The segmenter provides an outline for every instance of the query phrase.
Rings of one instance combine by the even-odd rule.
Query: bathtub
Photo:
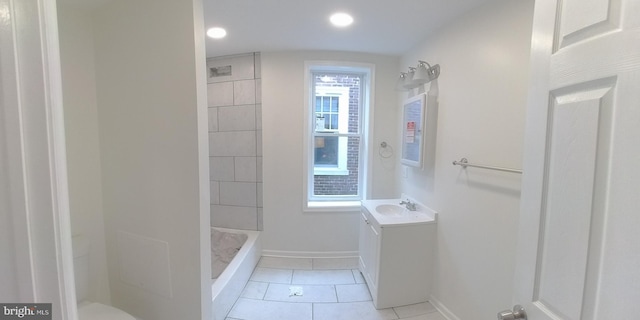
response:
[[[261,257],[262,249],[259,231],[240,230],[221,228],[212,228],[222,232],[237,233],[244,233],[249,237],[233,259],[216,280],[212,280],[212,308],[213,320],[224,320],[243,290],[260,258]]]

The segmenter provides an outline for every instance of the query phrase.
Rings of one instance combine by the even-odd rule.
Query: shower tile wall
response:
[[[262,230],[262,189],[261,94],[260,57],[259,53],[246,54],[207,59],[208,81],[208,109],[210,157],[211,226],[240,229]]]

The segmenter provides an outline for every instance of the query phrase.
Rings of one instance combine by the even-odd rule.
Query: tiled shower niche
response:
[[[217,227],[251,230],[262,230],[262,149],[260,53],[252,53],[207,59],[209,136],[211,211],[211,225]]]

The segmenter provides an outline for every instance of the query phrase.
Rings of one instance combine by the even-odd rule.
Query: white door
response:
[[[639,0],[536,0],[535,7],[532,46],[532,80],[527,117],[523,181],[514,303],[523,305],[530,320],[557,319],[635,319],[640,313],[640,6]]]

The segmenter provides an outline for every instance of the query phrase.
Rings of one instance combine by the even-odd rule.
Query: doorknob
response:
[[[512,310],[507,310],[500,312],[496,315],[499,320],[527,320],[527,316],[524,308],[520,305],[515,305]]]

